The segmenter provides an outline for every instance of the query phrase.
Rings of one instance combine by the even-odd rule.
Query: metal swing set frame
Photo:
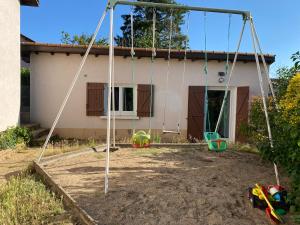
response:
[[[106,7],[100,19],[90,42],[80,64],[57,114],[52,126],[46,139],[41,152],[36,162],[40,162],[46,149],[50,139],[62,113],[67,103],[78,78],[80,75],[97,35],[108,12],[110,14],[109,37],[109,59],[108,82],[108,92],[107,123],[106,146],[105,180],[104,190],[105,194],[108,192],[109,179],[109,162],[110,150],[113,145],[115,148],[115,134],[113,131],[113,144],[111,147],[111,119],[113,119],[113,129],[115,129],[115,117],[114,112],[112,118],[111,109],[111,101],[113,92],[111,89],[114,85],[114,47],[113,43],[114,13],[114,8],[118,5],[146,7],[157,8],[163,8],[173,10],[179,10],[229,14],[241,15],[244,22],[240,36],[232,65],[226,85],[224,98],[215,131],[217,131],[219,126],[222,114],[224,110],[225,102],[227,95],[234,68],[236,64],[244,30],[246,23],[249,22],[253,48],[257,69],[264,110],[268,131],[268,136],[271,148],[273,148],[273,142],[268,113],[267,108],[266,96],[264,91],[263,84],[262,72],[259,57],[260,56],[275,105],[278,111],[277,102],[272,83],[269,75],[269,71],[263,53],[255,27],[252,15],[249,11],[234,10],[228,9],[210,8],[191,6],[159,3],[135,1],[113,0],[108,0]],[[280,185],[277,166],[274,161],[274,168],[277,184]]]

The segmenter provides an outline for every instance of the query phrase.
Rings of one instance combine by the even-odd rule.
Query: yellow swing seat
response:
[[[132,139],[132,146],[135,148],[145,148],[150,147],[151,136],[150,133],[145,133],[147,132],[140,130],[142,131],[139,131],[133,134]]]

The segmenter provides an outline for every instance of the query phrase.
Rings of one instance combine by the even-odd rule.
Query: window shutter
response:
[[[189,86],[188,103],[188,119],[187,136],[188,140],[193,141],[194,141],[195,137],[196,139],[201,140],[203,139],[204,121],[204,109],[205,91],[205,87],[203,86]]]
[[[245,86],[247,87],[238,87],[237,90],[237,95],[236,122],[236,141],[243,142],[247,141],[246,140],[246,138],[242,136],[241,131],[240,133],[240,128],[242,124],[247,124],[248,120],[249,104],[249,86]]]
[[[151,117],[153,117],[154,113],[154,85],[152,85],[152,107],[150,107],[151,97],[151,85],[149,85],[139,84],[137,88],[137,95],[138,93],[137,100],[137,116],[142,117],[149,117],[150,115],[150,109],[151,111]]]
[[[86,115],[89,116],[100,116],[104,115],[104,83],[87,83],[87,94],[86,111]]]

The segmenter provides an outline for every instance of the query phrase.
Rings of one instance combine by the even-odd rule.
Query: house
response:
[[[30,59],[25,57],[21,57],[21,68],[29,68],[29,65]],[[22,34],[21,33],[20,40],[21,44],[23,42],[36,42],[34,41],[28,37]]]
[[[29,6],[39,6],[39,0],[2,0],[0,3],[0,52],[1,50],[0,59],[0,122],[0,132],[7,129],[10,126],[14,126],[19,124],[20,108],[20,88],[20,68],[21,64],[20,47],[20,5]]]
[[[148,130],[149,126],[150,110],[152,114],[151,120],[152,128],[152,133],[162,135],[163,117],[165,110],[165,128],[169,130],[176,130],[178,122],[180,120],[181,135],[185,138],[192,138],[203,139],[204,115],[205,78],[203,70],[204,64],[204,51],[188,51],[187,56],[185,78],[182,83],[184,56],[184,51],[172,50],[171,55],[168,90],[166,82],[168,50],[157,50],[157,56],[152,68],[151,63],[151,49],[135,49],[136,56],[134,68],[136,78],[132,80],[132,70],[130,52],[130,48],[120,47],[115,47],[115,70],[116,134],[118,138],[130,136],[132,128]],[[30,117],[32,122],[40,123],[42,127],[50,128],[69,87],[71,81],[86,50],[87,46],[80,46],[60,44],[30,43],[25,41],[22,45],[22,54],[30,56],[31,82],[31,111]],[[91,137],[106,139],[106,125],[108,69],[108,47],[94,46],[91,50],[85,65],[54,132],[61,136],[71,138],[87,138]],[[226,105],[223,119],[219,131],[223,137],[227,138],[231,141],[236,141],[242,139],[238,128],[242,123],[246,123],[248,118],[249,100],[254,96],[261,95],[254,53],[240,53],[229,90],[229,100]],[[208,82],[209,114],[212,130],[216,123],[223,96],[227,78],[224,74],[227,52],[208,52]],[[269,66],[275,61],[275,55],[264,55]],[[153,77],[152,102],[150,79],[153,67]],[[230,53],[228,58],[232,61],[235,53]],[[263,87],[267,90],[267,81],[265,77]]]

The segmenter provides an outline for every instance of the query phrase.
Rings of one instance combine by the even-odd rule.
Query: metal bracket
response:
[[[119,0],[109,0],[108,5],[107,3],[107,8],[110,9],[110,8],[114,8],[118,1]]]
[[[246,21],[250,20],[252,17],[251,13],[248,11],[249,12],[245,12],[243,15],[243,20]]]

